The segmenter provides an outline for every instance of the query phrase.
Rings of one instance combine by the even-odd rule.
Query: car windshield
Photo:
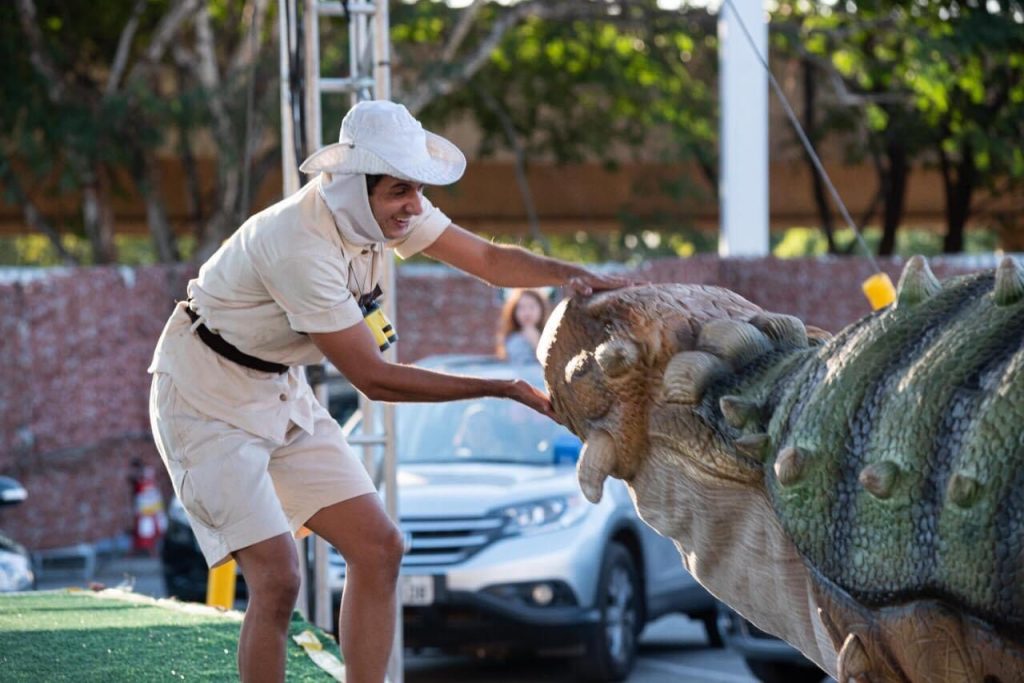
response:
[[[534,464],[551,464],[558,460],[562,449],[578,447],[579,443],[570,432],[550,419],[515,401],[489,398],[445,403],[400,405],[396,413],[399,460],[404,463],[431,462],[500,462]]]

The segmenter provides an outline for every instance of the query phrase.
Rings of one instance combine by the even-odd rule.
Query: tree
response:
[[[30,225],[46,234],[66,262],[78,260],[61,245],[62,226],[55,225],[34,197],[42,192],[77,198],[81,220],[76,224],[90,240],[90,262],[105,263],[115,260],[113,199],[131,186],[142,196],[157,259],[166,262],[180,259],[176,236],[167,215],[157,154],[176,131],[184,167],[189,170],[189,195],[200,253],[208,253],[249,213],[249,189],[275,160],[275,145],[256,145],[275,110],[267,100],[276,102],[273,77],[276,60],[262,48],[275,34],[266,21],[272,7],[270,0],[251,0],[242,4],[219,0],[106,0],[100,9],[91,3],[67,3],[56,0],[19,0],[1,8],[5,89],[9,94],[0,110],[7,135],[0,163],[0,179]],[[217,181],[212,197],[203,197],[196,179],[193,138],[206,125],[213,129],[218,161]]]
[[[593,161],[615,165],[625,151],[638,157],[656,146],[660,162],[692,162],[700,172],[700,182],[682,176],[665,187],[647,188],[654,193],[674,192],[680,202],[695,194],[714,197],[717,191],[716,100],[717,65],[714,20],[705,10],[664,11],[654,2],[548,2],[523,2],[509,7],[479,1],[460,13],[437,3],[421,2],[395,9],[396,93],[427,121],[443,121],[455,116],[470,116],[482,133],[482,154],[511,150],[521,168],[539,157],[559,163]],[[601,257],[618,258],[625,252],[622,240],[638,240],[635,231],[625,230],[619,241],[605,243]],[[670,233],[678,228],[678,217],[661,226]],[[634,222],[650,226],[657,217],[652,214]]]
[[[836,109],[848,108],[865,121],[867,146],[876,167],[883,213],[880,253],[891,254],[902,218],[907,184],[913,166],[938,165],[943,178],[946,201],[945,251],[961,251],[965,226],[972,213],[972,201],[979,188],[997,196],[1019,186],[1024,167],[1019,150],[1024,109],[1021,54],[1024,47],[1024,11],[1020,2],[941,2],[922,0],[911,4],[881,0],[862,0],[840,4],[795,2],[780,4],[778,23],[788,49],[816,67]]]

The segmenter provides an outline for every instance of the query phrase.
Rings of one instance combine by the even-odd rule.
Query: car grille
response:
[[[402,567],[441,566],[461,563],[500,538],[505,521],[501,516],[466,518],[419,518],[401,520],[400,527],[406,539],[407,550],[402,562]],[[331,552],[331,562],[344,564],[342,558],[337,553]]]

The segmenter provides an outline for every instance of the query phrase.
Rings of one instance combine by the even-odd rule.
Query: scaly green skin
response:
[[[1024,628],[1024,564],[1021,550],[1024,504],[1024,376],[1018,372],[1023,361],[1024,305],[995,305],[992,273],[958,279],[924,302],[892,308],[864,320],[812,354],[788,383],[768,428],[775,454],[765,465],[772,468],[782,447],[793,446],[806,454],[802,473],[793,484],[782,485],[776,475],[764,480],[784,528],[811,565],[866,606],[880,606],[911,597],[940,597],[1011,632]],[[893,479],[888,490],[873,495],[858,480],[869,464]]]
[[[958,278],[941,286],[918,256],[903,271],[897,303],[853,324],[828,341],[808,340],[802,322],[765,312],[726,290],[684,284],[622,291],[561,305],[546,329],[541,349],[555,410],[587,443],[579,465],[581,486],[591,501],[600,498],[605,476],[625,479],[646,522],[677,541],[688,568],[723,599],[800,647],[834,675],[879,680],[1015,680],[1024,669],[1024,349],[1024,272],[1009,258],[996,271]],[[823,628],[835,651],[822,646]],[[792,604],[792,619],[777,617]],[[784,580],[772,579],[773,562]]]

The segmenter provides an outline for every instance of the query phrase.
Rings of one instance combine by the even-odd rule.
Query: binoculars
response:
[[[360,298],[359,305],[367,325],[370,329],[381,352],[389,348],[393,343],[397,342],[399,338],[392,324],[385,315],[379,304],[375,299],[383,294],[378,285],[371,294]]]

